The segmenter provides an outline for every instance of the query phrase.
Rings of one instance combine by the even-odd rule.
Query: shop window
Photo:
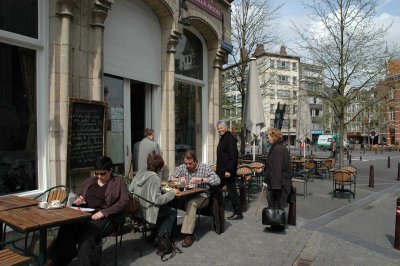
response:
[[[7,44],[0,43],[0,119],[1,123],[0,128],[0,195],[36,189],[37,185],[36,162],[36,148],[37,138],[36,129],[37,127],[36,118],[36,53],[34,50]]]
[[[37,145],[47,140],[37,137],[38,126],[48,119],[47,116],[39,106],[47,106],[47,97],[45,97],[46,83],[44,62],[48,59],[44,58],[45,38],[39,32],[43,34],[44,30],[39,31],[38,25],[47,25],[38,21],[48,17],[48,1],[29,0],[31,1],[16,0],[12,1],[0,1],[0,127],[0,195],[18,193],[39,189],[41,183],[37,176],[46,176],[45,169],[38,169],[37,159],[48,160],[38,156],[39,151],[43,151],[43,146]],[[24,43],[24,47],[17,45],[22,42]]]
[[[29,1],[25,0],[15,0],[9,1],[0,1],[0,29],[6,31],[30,37],[38,39],[38,0],[32,0]]]
[[[176,50],[177,50],[175,60],[175,73],[181,75],[197,79],[203,79],[203,54],[202,49],[203,49],[201,41],[196,35],[189,31],[184,30],[184,34],[178,44]]]
[[[201,137],[202,127],[201,93],[201,86],[177,81],[175,84],[175,146],[176,149],[175,160],[176,165],[183,164],[183,159],[182,157],[187,150],[194,150],[199,158],[201,154],[202,136]]]

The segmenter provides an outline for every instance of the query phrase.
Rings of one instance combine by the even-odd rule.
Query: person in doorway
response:
[[[161,152],[159,146],[155,141],[154,143],[154,130],[147,127],[144,131],[144,137],[141,141],[134,144],[133,158],[133,162],[134,170],[138,171],[141,170],[147,170],[147,159],[149,154],[161,154]]]
[[[183,222],[181,232],[185,237],[181,247],[190,247],[193,243],[193,234],[195,226],[197,208],[198,210],[207,206],[209,202],[209,196],[210,186],[218,186],[220,183],[220,179],[211,168],[211,167],[206,164],[198,162],[197,157],[194,151],[190,150],[185,152],[184,157],[184,163],[176,168],[176,170],[169,175],[169,180],[185,186],[190,184],[196,187],[202,187],[206,189],[206,193],[196,195],[188,200],[185,204],[186,213]]]
[[[124,180],[121,177],[112,175],[112,160],[108,157],[104,156],[97,159],[95,166],[95,175],[84,180],[77,198],[74,202],[75,205],[88,207],[96,210],[89,221],[74,223],[61,226],[56,239],[49,248],[48,254],[49,259],[46,265],[67,265],[71,262],[73,258],[77,257],[77,265],[100,265],[101,255],[101,238],[105,228],[109,223],[110,219],[123,219],[123,210],[129,198]]]
[[[268,186],[268,193],[267,198],[270,206],[276,208],[283,209],[287,207],[287,200],[288,196],[291,191],[291,181],[292,169],[290,159],[290,155],[288,150],[284,143],[282,132],[278,129],[274,128],[270,128],[267,132],[268,141],[271,145],[270,149],[268,153],[267,160],[265,182]]]
[[[235,137],[227,130],[227,126],[225,122],[220,120],[217,124],[217,130],[220,135],[220,139],[217,148],[217,155],[216,172],[222,181],[220,185],[221,189],[225,184],[226,185],[228,196],[232,204],[233,210],[233,214],[226,219],[231,220],[236,220],[243,219],[242,209],[242,205],[236,188],[236,177],[238,162],[238,158],[237,141]]]
[[[161,236],[167,232],[171,238],[172,230],[176,220],[177,212],[175,208],[170,207],[167,203],[173,200],[178,192],[177,188],[165,193],[166,194],[162,194],[161,189],[161,183],[158,175],[163,167],[164,165],[164,161],[160,154],[150,154],[147,159],[147,170],[139,170],[133,179],[129,187],[129,191],[130,191],[139,197],[140,204],[143,209],[143,214],[146,221],[151,224],[155,225],[155,229],[157,230],[157,234],[149,238],[154,239],[153,244],[158,245]]]

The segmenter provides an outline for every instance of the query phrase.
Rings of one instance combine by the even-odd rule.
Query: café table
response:
[[[249,199],[248,196],[248,184],[251,180],[254,174],[254,172],[250,165],[239,165],[237,171],[236,175],[240,182],[239,185],[239,197],[241,201],[243,211],[247,211]]]
[[[0,197],[0,211],[3,211],[17,208],[30,206],[34,206],[38,204],[38,201],[33,199],[22,197],[21,197],[14,195],[8,195],[6,196]],[[0,222],[0,241],[4,241],[3,230],[3,224],[1,220]]]
[[[196,194],[198,194],[202,193],[206,191],[204,188],[196,187],[195,187],[190,189],[186,189],[183,191],[178,191],[180,192],[175,195],[175,198],[179,200],[180,199],[186,198],[192,196]]]
[[[47,243],[47,229],[50,228],[59,226],[66,224],[90,219],[91,214],[82,211],[67,207],[56,209],[42,209],[37,206],[27,206],[0,211],[0,221],[6,224],[15,230],[27,234],[39,230],[40,234],[39,241],[39,264],[44,265],[46,261]]]

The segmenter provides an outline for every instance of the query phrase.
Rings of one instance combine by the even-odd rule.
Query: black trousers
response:
[[[48,254],[49,259],[51,259],[55,265],[59,266],[68,265],[77,256],[77,266],[90,265],[100,265],[102,249],[101,238],[103,231],[109,219],[105,218],[100,220],[93,220],[69,224],[61,226],[56,239],[54,243],[49,247]]]
[[[236,178],[234,177],[227,178],[223,177],[222,179],[220,176],[221,182],[220,187],[222,188],[225,184],[226,186],[229,200],[231,201],[234,213],[240,215],[242,214],[242,205],[236,187]]]

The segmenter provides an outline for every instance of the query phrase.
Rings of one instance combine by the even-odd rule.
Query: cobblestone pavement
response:
[[[160,265],[164,264],[185,265],[369,265],[399,265],[400,251],[393,249],[395,222],[396,199],[400,196],[400,181],[397,181],[397,169],[400,158],[400,152],[372,153],[365,153],[354,152],[352,156],[352,164],[358,168],[356,198],[345,197],[332,199],[332,181],[328,179],[316,179],[308,184],[308,194],[304,199],[301,184],[296,184],[298,193],[297,198],[297,226],[288,226],[284,232],[276,232],[272,231],[261,224],[261,209],[267,204],[263,197],[260,209],[255,216],[258,190],[251,194],[249,211],[245,212],[243,220],[226,222],[226,232],[220,235],[212,231],[212,219],[208,217],[201,217],[199,231],[199,239],[189,248],[181,248],[183,252],[165,262],[161,262],[160,257],[156,255],[155,249],[147,241],[142,239],[140,233],[131,233],[124,235],[122,247],[118,249],[118,265]],[[113,265],[114,255],[114,238],[108,238],[103,245],[102,265]],[[375,188],[368,187],[370,165],[374,165]],[[320,156],[328,156],[328,152],[316,152]],[[387,168],[390,155],[391,168]],[[229,207],[225,214],[230,216]],[[178,244],[180,248],[181,240]]]

